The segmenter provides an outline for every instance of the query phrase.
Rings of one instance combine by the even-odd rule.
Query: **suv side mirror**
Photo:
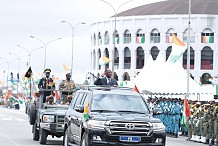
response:
[[[162,109],[160,108],[154,108],[153,111],[153,115],[159,115],[163,113]]]
[[[78,105],[75,107],[75,111],[80,112],[78,113],[83,113],[84,111],[84,105]]]

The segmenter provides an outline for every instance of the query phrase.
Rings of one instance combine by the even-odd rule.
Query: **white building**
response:
[[[188,32],[188,0],[170,0],[146,5],[131,9],[118,14],[116,24],[116,42],[114,56],[114,71],[117,75],[119,81],[130,80],[134,78],[146,62],[149,55],[151,54],[154,60],[157,58],[158,54],[162,54],[167,59],[171,53],[172,45],[172,33],[176,34],[179,38],[185,42],[187,42]],[[218,75],[218,47],[217,43],[218,39],[218,0],[192,0],[191,29],[191,35],[190,39],[191,43],[191,60],[190,58],[191,74],[197,82],[201,81],[202,84],[209,84],[208,79]],[[112,61],[113,37],[115,21],[114,17],[112,17],[92,24],[91,37],[91,49],[92,71],[95,75],[100,74],[107,68],[111,68],[111,63],[106,66],[99,66],[99,58],[102,56],[108,56]],[[187,53],[185,52],[181,58],[180,61],[186,70],[187,58]]]

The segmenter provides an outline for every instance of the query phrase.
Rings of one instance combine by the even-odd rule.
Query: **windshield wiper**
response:
[[[136,111],[131,111],[125,110],[127,111],[123,110],[121,111],[116,111],[118,112],[131,113],[146,114],[148,113]]]
[[[97,112],[101,113],[114,112],[116,113],[118,111],[106,110],[91,110],[91,112]]]

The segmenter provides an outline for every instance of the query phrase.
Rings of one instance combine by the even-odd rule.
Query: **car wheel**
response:
[[[39,134],[39,143],[42,144],[46,144],[47,138],[48,135],[46,130],[41,128],[40,127]]]
[[[69,146],[69,134],[68,136],[69,131],[68,133],[69,128],[68,127],[65,131],[63,139],[63,146]]]
[[[34,125],[35,124],[36,116],[36,108],[34,104],[32,103],[31,103],[28,109],[29,110],[28,115],[30,125]]]
[[[81,146],[89,146],[87,134],[84,132],[82,138],[80,145]]]
[[[33,126],[32,132],[33,134],[33,140],[38,141],[39,139],[39,129],[38,131],[37,126],[36,122]]]

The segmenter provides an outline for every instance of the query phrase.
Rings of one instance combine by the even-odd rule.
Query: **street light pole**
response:
[[[44,64],[44,71],[46,67],[46,55],[47,57],[46,52],[46,48],[48,44],[54,41],[62,39],[63,38],[60,38],[54,39],[46,43],[40,39],[35,37],[36,36],[30,36],[30,37],[35,39],[41,42],[44,46],[45,51]]]
[[[0,59],[2,59],[6,61],[5,63],[7,63],[7,90],[8,88],[8,81],[9,69],[9,63],[7,59],[0,57]]]
[[[20,57],[17,55],[13,53],[8,53],[11,55],[12,55],[16,56],[19,61],[18,68],[18,74],[20,71]]]
[[[117,9],[116,11],[112,4],[104,0],[100,0],[103,2],[107,4],[113,9],[114,13],[114,19],[115,23],[114,26],[113,41],[113,46],[111,59],[112,67],[111,69],[112,73],[112,78],[114,78],[114,59],[115,49],[116,41],[115,43],[116,35],[116,22],[117,18],[115,17],[117,17],[117,13],[120,8],[124,5],[134,0],[130,0],[123,3],[117,8]]]
[[[43,48],[43,47],[36,48],[30,51],[26,48],[19,45],[16,46],[23,49],[28,53],[29,61],[28,67],[30,67],[30,58],[32,53],[37,50]]]
[[[72,50],[71,63],[71,72],[70,70],[71,76],[71,80],[73,76],[72,75],[73,65],[74,67],[73,62],[73,48],[74,42],[73,44],[74,40],[74,31],[76,27],[80,24],[87,24],[84,22],[80,22],[73,26],[70,22],[66,21],[61,21],[61,23],[66,23],[71,27],[72,31]]]

